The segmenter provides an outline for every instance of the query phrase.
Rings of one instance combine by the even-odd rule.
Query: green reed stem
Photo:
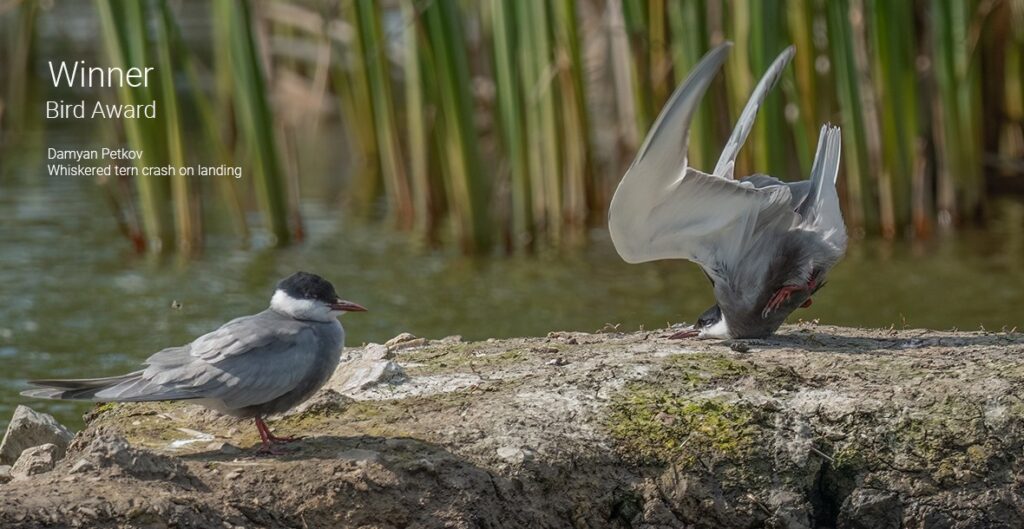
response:
[[[514,249],[528,247],[532,244],[534,231],[531,204],[531,185],[528,172],[530,161],[525,149],[526,140],[523,135],[524,123],[523,93],[517,83],[520,72],[517,56],[520,46],[515,29],[516,14],[512,3],[504,0],[491,0],[489,12],[492,18],[490,23],[493,34],[494,62],[497,104],[505,155],[509,164],[510,178],[511,242]]]
[[[145,152],[146,158],[134,161],[140,175],[135,177],[146,247],[151,252],[158,253],[173,239],[174,234],[168,206],[170,202],[168,182],[164,177],[142,176],[143,166],[161,164],[166,160],[166,143],[159,140],[163,132],[154,120],[138,119],[125,119],[123,123],[128,145]],[[123,67],[146,63],[148,59],[147,23],[142,2],[122,0],[97,0],[102,36],[107,55],[111,63]],[[123,84],[117,90],[120,103],[128,105],[147,104],[154,100],[154,94],[148,86],[132,87]]]
[[[241,135],[248,147],[251,157],[258,200],[267,229],[274,238],[274,244],[284,245],[289,243],[291,236],[288,225],[288,214],[285,197],[286,189],[283,179],[278,149],[274,135],[275,127],[268,103],[263,71],[251,28],[251,19],[248,1],[233,2],[216,2],[215,11],[228,20],[229,49],[233,78],[235,113]]]
[[[391,83],[387,70],[389,63],[384,41],[382,37],[377,3],[373,0],[356,0],[355,5],[360,28],[359,34],[362,42],[377,140],[386,193],[396,221],[400,228],[407,229],[412,227],[413,217],[413,206],[404,161],[402,157],[392,96]]]
[[[456,237],[463,249],[468,252],[488,250],[491,241],[488,214],[489,185],[483,173],[473,116],[467,59],[463,45],[464,39],[457,3],[453,0],[436,0],[425,9],[426,30],[436,69],[441,118],[443,122],[443,140],[449,186],[449,204],[455,214]]]

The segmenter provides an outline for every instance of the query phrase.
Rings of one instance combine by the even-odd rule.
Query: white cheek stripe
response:
[[[327,305],[313,300],[301,299],[297,299],[290,296],[282,290],[276,290],[271,300],[271,308],[278,312],[292,317],[297,319],[327,321],[336,316],[336,313],[330,309]]]
[[[727,322],[723,312],[721,319],[711,326],[701,331],[701,337],[714,338],[721,338],[726,339],[731,338]]]
[[[304,313],[314,309],[316,304],[311,300],[307,300],[297,299],[290,296],[282,290],[276,290],[271,300],[271,305],[274,309],[289,314]]]

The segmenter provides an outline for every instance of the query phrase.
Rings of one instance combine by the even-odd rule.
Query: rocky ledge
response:
[[[851,329],[803,324],[786,327],[772,339],[729,342],[669,341],[663,332],[552,333],[547,337],[465,343],[455,337],[433,342],[404,335],[387,344],[355,349],[327,388],[300,410],[271,422],[278,435],[305,435],[282,456],[257,456],[258,437],[253,426],[184,404],[100,405],[66,449],[32,447],[24,451],[52,462],[25,469],[0,487],[0,527],[146,527],[603,528],[758,527],[925,528],[1024,527],[1024,335],[1013,333]]]

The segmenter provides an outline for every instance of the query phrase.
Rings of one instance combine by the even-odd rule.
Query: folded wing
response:
[[[317,336],[310,328],[294,320],[262,321],[265,313],[233,320],[186,346],[165,349],[151,356],[146,362],[146,369],[117,377],[69,380],[39,380],[29,382],[42,388],[25,391],[23,395],[43,398],[126,402],[196,399],[221,400],[227,408],[236,409],[265,403],[293,390],[316,365],[316,357],[311,354],[319,345]],[[274,333],[265,331],[273,327]]]
[[[195,398],[220,400],[229,408],[235,409],[265,403],[295,389],[314,367],[318,358],[310,353],[319,349],[318,337],[312,329],[298,321],[280,318],[270,321],[261,321],[275,316],[263,313],[229,322],[219,329],[201,337],[185,349],[161,351],[146,361],[150,365],[143,374],[140,387],[118,388],[125,393],[148,393],[148,385],[169,389],[175,388],[187,391]],[[266,332],[271,327],[275,332]]]

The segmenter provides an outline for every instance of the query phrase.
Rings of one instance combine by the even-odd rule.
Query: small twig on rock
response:
[[[490,379],[489,377],[479,372],[476,366],[473,362],[469,362],[468,366],[471,372],[475,375],[479,377],[481,381],[489,381]]]
[[[834,464],[835,461],[833,457],[826,454],[819,450],[813,446],[812,447],[811,445],[810,450],[828,461]]]
[[[748,492],[747,498],[761,508],[764,512],[770,516],[775,514],[765,505],[760,501],[752,494]]]

